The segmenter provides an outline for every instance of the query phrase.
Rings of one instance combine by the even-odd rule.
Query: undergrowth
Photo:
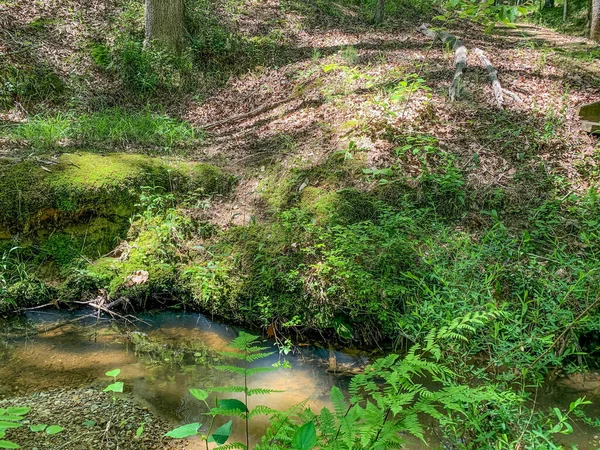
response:
[[[146,147],[161,150],[168,150],[178,146],[184,146],[200,140],[202,135],[187,123],[173,118],[163,113],[154,112],[148,109],[132,112],[119,108],[112,108],[91,113],[72,113],[40,114],[17,126],[5,129],[5,134],[10,138],[16,140],[25,140],[31,148],[45,150],[58,147],[73,146],[84,148],[109,149],[133,147],[140,148]]]

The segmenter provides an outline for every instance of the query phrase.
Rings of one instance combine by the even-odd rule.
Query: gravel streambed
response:
[[[115,403],[109,394],[92,389],[64,389],[39,393],[29,396],[0,400],[0,408],[15,406],[31,407],[31,411],[27,414],[25,426],[16,430],[8,430],[5,439],[9,439],[19,444],[23,450],[97,450],[101,449],[130,450],[163,449],[171,450],[188,448],[186,442],[178,441],[163,437],[166,432],[174,428],[173,425],[155,416],[146,409],[137,405],[127,398],[118,398]],[[28,426],[34,424],[58,425],[64,428],[62,432],[52,435],[42,432],[31,432]],[[136,437],[136,431],[143,422],[144,430],[140,437]]]

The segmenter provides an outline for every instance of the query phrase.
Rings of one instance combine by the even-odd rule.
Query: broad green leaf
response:
[[[122,393],[123,391],[124,383],[122,382],[116,382],[108,386],[104,389],[104,392],[111,392]]]
[[[22,448],[17,444],[15,443],[10,441],[0,440],[0,448],[3,449],[17,449]]]
[[[140,438],[142,435],[144,431],[144,423],[143,423],[137,428],[136,433],[136,438]]]
[[[87,428],[89,428],[94,427],[97,423],[93,420],[86,420],[81,424]]]
[[[64,428],[60,426],[56,425],[53,425],[46,428],[46,433],[49,435],[53,435],[59,433],[64,430]]]
[[[165,434],[166,437],[172,437],[170,438],[180,439],[196,435],[198,434],[198,430],[201,426],[201,423],[196,422],[179,427]]]
[[[22,416],[18,416],[2,415],[4,416],[0,416],[0,419],[4,421],[20,422],[20,421],[24,420],[24,417]]]
[[[218,407],[227,410],[239,410],[243,412],[248,412],[247,406],[242,402],[240,400],[234,399],[225,399],[221,400],[218,400]]]
[[[208,438],[208,442],[214,442],[218,445],[223,445],[228,439],[231,434],[232,430],[232,420],[226,423],[214,431],[214,433]]]
[[[31,409],[32,408],[26,407],[10,407],[6,409],[6,414],[10,415],[14,415],[23,416],[27,414]]]
[[[317,440],[316,429],[314,424],[312,421],[305,424],[297,430],[293,437],[292,442],[293,447],[298,450],[311,450],[316,444]]]
[[[0,421],[0,430],[5,429],[14,428],[18,428],[22,427],[22,424],[21,423],[11,422]]]
[[[4,431],[0,431],[0,439],[4,438],[6,434]]]
[[[119,369],[115,369],[106,373],[105,375],[109,377],[113,377],[113,378],[118,376],[121,372],[121,370]]]
[[[36,425],[32,425],[30,426],[30,430],[33,432],[37,432],[44,431],[47,427],[49,425],[45,424],[40,424]]]
[[[190,394],[197,399],[201,401],[207,400],[205,399],[208,398],[208,392],[205,391],[200,389],[189,389]]]

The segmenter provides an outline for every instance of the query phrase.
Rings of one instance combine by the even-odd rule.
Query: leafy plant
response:
[[[250,448],[250,420],[257,415],[268,414],[275,411],[265,406],[259,405],[249,409],[248,397],[255,395],[263,395],[279,391],[263,388],[249,388],[249,378],[254,375],[277,370],[277,367],[249,367],[250,363],[263,359],[275,353],[266,351],[268,347],[258,346],[258,337],[241,331],[238,336],[231,342],[227,351],[220,352],[222,356],[234,359],[241,362],[244,366],[232,365],[215,366],[216,370],[241,376],[243,380],[243,385],[215,387],[207,390],[195,389],[190,389],[190,394],[199,401],[203,402],[208,409],[207,414],[212,417],[206,434],[200,433],[201,423],[195,423],[184,425],[169,432],[164,436],[179,439],[195,435],[200,436],[206,443],[207,450],[208,444],[213,442],[219,445],[225,444],[231,435],[233,422],[230,420],[213,431],[216,417],[222,415],[239,417],[244,419],[246,443],[230,443],[227,448]],[[219,393],[225,392],[243,394],[243,401],[234,398],[220,399],[215,396],[213,408],[207,401],[210,392]]]
[[[9,407],[7,408],[0,408],[0,449],[15,449],[22,448],[16,442],[6,439],[6,434],[8,430],[17,430],[25,426],[26,417],[32,408],[26,407]],[[30,431],[35,432],[44,432],[49,435],[53,435],[61,432],[65,429],[59,425],[33,424],[29,426]]]

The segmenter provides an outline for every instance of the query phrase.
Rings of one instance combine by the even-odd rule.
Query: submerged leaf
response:
[[[49,435],[53,435],[59,433],[64,430],[64,428],[60,426],[56,425],[53,425],[46,428],[46,433]]]

